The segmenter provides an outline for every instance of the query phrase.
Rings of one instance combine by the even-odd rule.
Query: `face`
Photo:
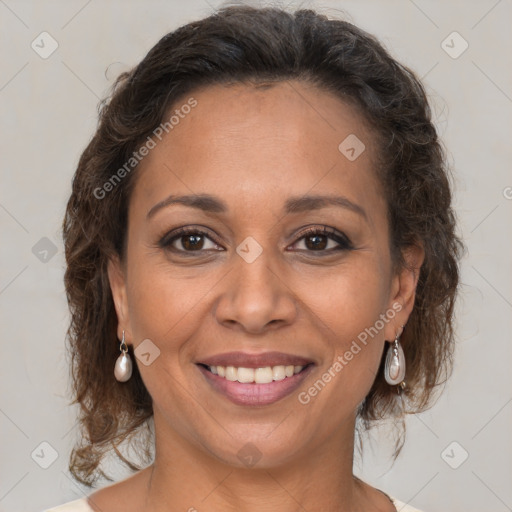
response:
[[[124,328],[127,342],[146,355],[135,360],[153,401],[156,426],[195,448],[235,467],[244,465],[238,454],[248,450],[260,454],[260,466],[271,467],[293,458],[309,456],[324,443],[353,429],[356,409],[372,386],[387,339],[392,341],[411,312],[416,282],[415,272],[392,273],[385,199],[372,164],[373,142],[358,113],[330,94],[298,81],[257,88],[245,85],[208,87],[191,94],[198,104],[179,120],[141,162],[129,206],[126,259],[121,264],[113,259],[108,271],[119,321],[119,338]],[[333,201],[313,200],[313,196],[329,196]],[[189,200],[171,201],[187,195]]]

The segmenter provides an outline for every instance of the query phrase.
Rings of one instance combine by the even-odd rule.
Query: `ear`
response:
[[[126,342],[129,345],[129,340],[133,340],[131,333],[130,321],[128,311],[128,305],[126,289],[126,278],[125,271],[117,255],[110,257],[108,264],[108,277],[118,320],[117,335],[120,340],[124,329]]]
[[[402,326],[406,325],[413,308],[415,300],[416,289],[421,267],[424,261],[425,253],[422,245],[412,245],[403,250],[402,254],[406,265],[397,272],[392,279],[390,301],[388,305],[388,310],[392,310],[396,312],[393,320],[386,324],[385,333],[385,339],[393,342],[397,334],[400,335],[402,331]]]

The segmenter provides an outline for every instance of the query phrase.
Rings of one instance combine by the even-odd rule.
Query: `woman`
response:
[[[162,38],[135,69],[120,76],[109,101],[103,104],[98,129],[79,161],[64,223],[67,267],[65,281],[72,319],[68,335],[72,354],[75,401],[81,405],[82,442],[72,453],[70,468],[76,479],[91,486],[102,473],[100,462],[110,449],[135,472],[132,476],[52,511],[153,512],[175,510],[370,511],[418,510],[353,476],[354,430],[367,431],[377,420],[391,417],[402,430],[404,414],[425,410],[433,402],[434,388],[449,377],[453,347],[452,317],[459,276],[458,266],[462,245],[455,231],[448,172],[423,87],[412,72],[392,59],[375,38],[349,23],[304,10],[292,14],[275,8],[228,7],[205,19],[184,26]],[[148,466],[138,467],[120,450],[121,443],[130,441]]]

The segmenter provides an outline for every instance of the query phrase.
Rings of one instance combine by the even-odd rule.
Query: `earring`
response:
[[[386,357],[384,373],[386,382],[391,385],[400,385],[402,389],[406,386],[404,381],[406,368],[405,357],[401,344],[399,342],[399,336],[397,333],[393,345],[389,347]]]
[[[122,353],[118,358],[115,365],[114,374],[117,381],[121,382],[125,382],[129,380],[132,374],[132,369],[133,367],[131,358],[128,352],[128,348],[125,342],[125,331],[123,330],[122,336],[122,340],[120,345],[120,349]]]

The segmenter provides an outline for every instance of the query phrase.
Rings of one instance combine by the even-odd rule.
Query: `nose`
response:
[[[221,294],[215,306],[215,315],[218,322],[225,326],[254,334],[262,333],[270,327],[275,328],[293,323],[297,313],[297,301],[289,283],[286,283],[286,275],[276,262],[272,262],[270,251],[265,250],[250,264],[237,254],[234,255],[233,267],[224,280]]]

